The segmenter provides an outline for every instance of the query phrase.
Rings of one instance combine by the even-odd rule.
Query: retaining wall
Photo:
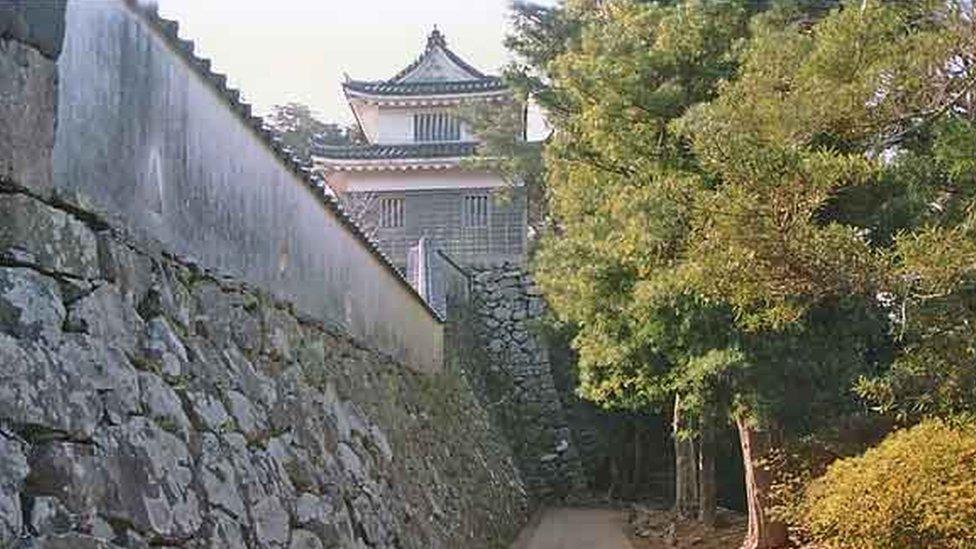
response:
[[[527,498],[509,450],[453,361],[440,368],[436,329],[410,340],[410,329],[439,328],[438,320],[330,207],[247,127],[221,101],[219,93],[166,49],[172,45],[140,15],[114,2],[73,2],[68,8],[67,60],[59,67],[54,61],[61,42],[31,28],[65,8],[61,2],[0,4],[0,547],[443,547],[504,547],[526,518]],[[267,207],[253,222],[271,233],[239,235],[257,248],[236,248],[232,228],[245,221],[248,208]],[[406,300],[404,318],[378,312],[380,302],[370,291]],[[284,215],[305,215],[325,221],[322,231],[286,228]],[[272,256],[278,260],[279,278],[269,279],[245,268]],[[223,253],[219,262],[201,263],[183,253],[215,251],[222,243],[241,254]],[[257,287],[207,267],[233,271],[248,273]],[[181,106],[172,119],[154,109]],[[87,64],[104,82],[78,73]],[[277,237],[289,241],[282,264]],[[237,153],[216,143],[222,139],[240,146]],[[293,303],[305,291],[319,300]],[[350,314],[337,322],[334,303]],[[164,86],[165,103],[149,84]],[[57,79],[66,87],[58,107]],[[401,367],[407,359],[423,374]],[[104,55],[83,60],[85,50]],[[196,203],[194,193],[214,193]],[[84,96],[81,81],[97,99]],[[290,263],[294,253],[308,262]]]

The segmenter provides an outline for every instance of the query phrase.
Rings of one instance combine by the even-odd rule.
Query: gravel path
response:
[[[627,523],[627,512],[613,509],[563,508],[553,508],[542,511],[521,533],[510,549],[634,549],[627,539],[626,531]]]

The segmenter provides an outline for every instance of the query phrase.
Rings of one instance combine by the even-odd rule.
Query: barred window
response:
[[[465,227],[487,227],[489,215],[489,200],[487,195],[470,195],[463,198],[462,222]]]
[[[403,226],[403,198],[382,198],[380,201],[380,226],[384,228],[398,228]]]
[[[460,122],[457,118],[446,113],[441,112],[439,113],[427,113],[415,114],[413,118],[414,136],[414,142],[450,141],[457,141],[461,139]]]

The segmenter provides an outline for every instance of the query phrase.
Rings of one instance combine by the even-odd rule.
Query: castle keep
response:
[[[502,79],[481,73],[449,49],[442,33],[435,29],[428,37],[425,50],[417,60],[386,81],[347,80],[342,87],[368,145],[317,147],[314,161],[329,185],[356,209],[365,212],[359,221],[369,227],[385,253],[402,269],[407,268],[409,251],[422,237],[463,265],[484,266],[521,261],[524,255],[527,223],[525,193],[519,188],[507,190],[503,200],[498,191],[509,185],[498,175],[483,169],[471,169],[463,163],[477,154],[477,138],[459,116],[461,108],[490,106],[513,100]]]

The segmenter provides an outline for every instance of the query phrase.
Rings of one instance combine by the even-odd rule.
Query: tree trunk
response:
[[[699,521],[708,526],[714,526],[715,522],[717,503],[717,494],[715,460],[715,418],[707,414],[702,415],[699,451]]]
[[[698,507],[698,489],[697,466],[694,441],[692,439],[679,436],[679,432],[686,427],[687,419],[682,412],[680,402],[680,396],[676,395],[674,407],[673,426],[673,434],[675,453],[675,511],[682,516],[693,516]]]
[[[772,474],[763,463],[762,459],[774,445],[773,433],[768,430],[761,430],[751,425],[745,417],[739,416],[736,420],[741,446],[743,460],[748,513],[748,532],[743,544],[742,549],[768,549],[788,546],[788,538],[786,524],[770,519],[765,510],[772,481]]]

